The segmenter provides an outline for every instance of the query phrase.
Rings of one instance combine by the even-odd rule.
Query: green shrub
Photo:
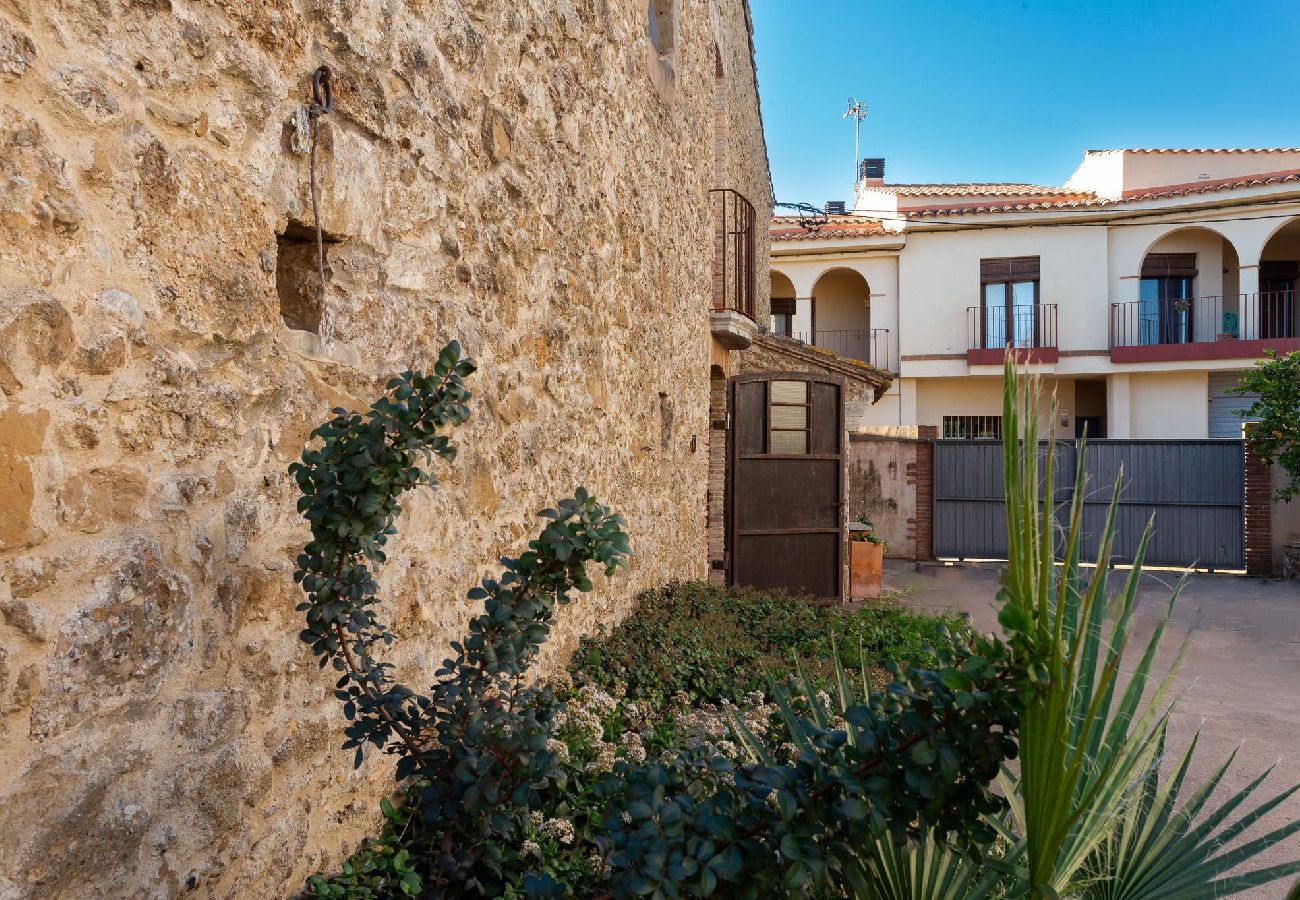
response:
[[[527,677],[554,618],[574,592],[591,590],[590,563],[611,577],[631,550],[620,518],[582,490],[539,514],[548,523],[518,558],[503,558],[501,577],[485,579],[467,595],[484,606],[423,693],[392,679],[392,666],[379,656],[396,638],[378,617],[378,584],[370,568],[383,563],[405,491],[436,483],[428,464],[455,456],[446,431],[469,417],[467,378],[475,368],[454,343],[442,350],[432,375],[405,372],[364,415],[341,410],[312,434],[320,443],[291,468],[313,536],[297,560],[306,625],[300,636],[338,676],[335,691],[348,721],[345,744],[359,765],[367,748],[393,754],[408,797],[385,836],[349,861],[340,877],[315,879],[309,888],[319,896],[401,895],[561,897],[595,892],[615,897],[731,894],[758,897],[783,892],[834,893],[859,866],[858,848],[871,839],[901,841],[933,831],[958,847],[974,849],[994,839],[988,818],[1007,806],[991,786],[1005,760],[1015,757],[1018,701],[1027,667],[1001,642],[968,634],[942,636],[933,668],[896,669],[887,690],[863,692],[831,720],[812,697],[796,712],[793,696],[781,694],[786,733],[799,741],[793,750],[740,760],[712,743],[675,741],[670,727],[650,726],[620,754],[607,740],[639,718],[631,708],[603,708],[593,729],[553,688]],[[788,637],[811,642],[814,622],[790,605],[752,613]],[[647,738],[665,746],[653,759],[646,754]]]
[[[913,612],[889,601],[853,609],[815,604],[810,599],[740,588],[723,588],[700,582],[671,584],[639,595],[637,610],[608,635],[583,637],[569,669],[573,674],[609,688],[623,683],[630,697],[646,701],[657,709],[680,690],[699,702],[740,701],[748,694],[795,675],[796,661],[818,682],[828,683],[836,654],[847,668],[882,667],[889,661],[905,666],[932,667],[938,662],[931,649],[946,643],[945,632],[962,633],[967,629],[958,615],[935,616]]]
[[[621,519],[582,491],[539,514],[548,522],[524,552],[468,594],[484,604],[425,694],[394,681],[377,652],[396,639],[375,614],[378,586],[368,566],[381,564],[405,491],[434,481],[422,464],[454,456],[443,430],[466,419],[470,364],[454,344],[443,350],[432,377],[406,372],[364,416],[339,411],[293,468],[313,537],[298,560],[307,625],[301,636],[340,676],[336,684],[357,762],[368,747],[396,755],[404,802],[385,806],[386,827],[332,876],[312,877],[307,890],[322,897],[803,896],[903,900],[980,900],[992,896],[1149,899],[1220,897],[1297,873],[1300,861],[1249,869],[1261,850],[1300,831],[1293,821],[1247,841],[1242,835],[1300,788],[1293,787],[1259,803],[1260,777],[1219,802],[1227,762],[1190,794],[1182,791],[1192,747],[1180,754],[1172,780],[1160,778],[1179,657],[1161,676],[1157,659],[1167,612],[1137,659],[1126,658],[1146,541],[1113,597],[1108,562],[1120,490],[1117,484],[1101,533],[1098,565],[1085,574],[1078,564],[1085,490],[1076,484],[1060,563],[1053,555],[1059,536],[1053,506],[1039,502],[1040,461],[1054,455],[1038,453],[1037,397],[1006,376],[1004,459],[1010,556],[999,597],[1005,641],[949,629],[895,609],[828,610],[783,597],[684,584],[644,598],[644,610],[607,639],[588,642],[577,667],[586,684],[538,684],[527,676],[553,620],[574,591],[590,590],[589,563],[612,576],[630,549]],[[835,646],[857,642],[884,661],[891,680],[877,689],[864,667],[850,679]],[[783,684],[766,680],[788,671],[787,648],[819,667]],[[995,792],[992,781],[1019,755],[1019,779]],[[766,681],[767,691],[731,707],[744,681]],[[632,698],[595,682],[636,684]],[[686,690],[695,690],[698,709],[682,703]]]
[[[1279,464],[1287,474],[1289,480],[1276,492],[1276,499],[1285,502],[1300,494],[1300,350],[1279,356],[1272,349],[1265,349],[1265,358],[1258,361],[1255,366],[1242,373],[1240,384],[1230,392],[1238,394],[1253,394],[1257,397],[1244,414],[1247,418],[1259,420],[1250,433],[1256,453],[1267,462]]]

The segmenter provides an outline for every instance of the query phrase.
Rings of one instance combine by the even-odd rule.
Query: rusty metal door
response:
[[[842,597],[845,544],[844,508],[843,381],[837,378],[799,373],[764,373],[735,376],[730,383],[731,434],[730,439],[728,558],[731,584],[824,597]]]

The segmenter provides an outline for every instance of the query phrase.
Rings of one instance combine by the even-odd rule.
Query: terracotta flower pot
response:
[[[882,592],[883,560],[884,544],[866,541],[850,541],[850,596],[853,600],[878,598]]]

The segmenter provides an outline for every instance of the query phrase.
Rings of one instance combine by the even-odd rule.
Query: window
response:
[[[772,318],[772,329],[774,333],[785,336],[793,336],[793,319],[795,311],[795,300],[773,298],[771,302]]]
[[[952,415],[943,417],[942,422],[943,438],[948,439],[987,439],[1000,440],[1002,436],[1002,417],[998,415]]]
[[[1194,340],[1193,281],[1197,274],[1195,253],[1153,253],[1146,256],[1142,265],[1138,310],[1139,344],[1145,345],[1185,343]]]
[[[982,312],[981,319],[982,345],[983,349],[1003,349],[1009,345],[1016,348],[1036,347],[1040,345],[1039,300],[1039,257],[981,259]]]
[[[809,414],[808,381],[770,381],[769,430],[769,454],[807,454],[809,450]]]

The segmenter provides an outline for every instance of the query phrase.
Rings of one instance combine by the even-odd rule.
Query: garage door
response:
[[[1239,395],[1228,393],[1229,389],[1237,385],[1242,374],[1239,370],[1229,372],[1210,372],[1209,377],[1209,438],[1241,439],[1243,420],[1242,411],[1249,408],[1259,395],[1254,394]]]

